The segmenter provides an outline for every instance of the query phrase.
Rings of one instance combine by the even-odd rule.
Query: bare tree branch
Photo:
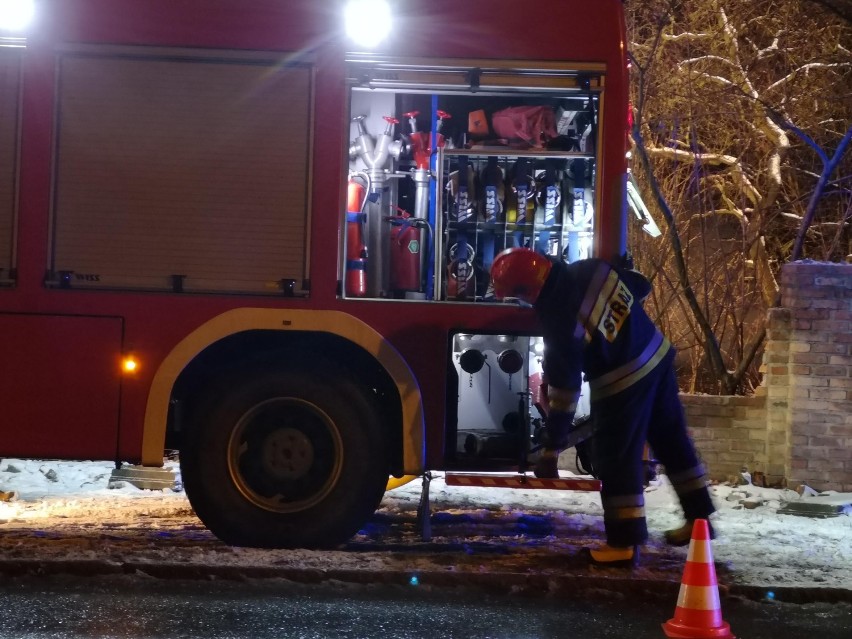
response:
[[[632,133],[635,144],[653,191],[657,199],[657,204],[663,213],[667,226],[669,239],[673,248],[673,255],[678,268],[679,282],[688,304],[704,338],[704,347],[713,367],[727,394],[732,393],[735,384],[722,359],[718,342],[706,317],[698,301],[687,275],[687,268],[683,256],[683,250],[671,210],[662,194],[653,172],[638,125],[634,124]]]
[[[821,152],[820,157],[823,161],[823,169],[813,193],[796,239],[790,259],[795,262],[801,255],[805,235],[812,223],[816,213],[816,209],[831,175],[839,163],[845,152],[847,146],[852,138],[852,126],[850,126],[837,148],[833,157],[829,161],[825,154]]]
[[[852,23],[852,1],[848,0],[807,0],[808,3],[818,5],[824,8],[828,11],[838,16],[847,22]]]

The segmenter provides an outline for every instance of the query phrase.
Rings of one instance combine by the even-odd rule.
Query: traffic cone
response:
[[[673,639],[735,639],[728,624],[722,620],[717,581],[710,543],[708,524],[707,519],[696,519],[693,526],[690,544],[674,617],[662,625],[666,636]]]

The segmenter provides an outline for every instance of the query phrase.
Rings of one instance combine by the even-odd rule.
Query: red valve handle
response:
[[[383,119],[389,124],[398,124],[399,120],[393,116],[383,116]]]
[[[403,114],[403,116],[410,119],[411,118],[415,118],[419,115],[420,111],[415,110]]]
[[[439,119],[449,119],[452,117],[451,114],[442,110],[437,110],[436,114]]]

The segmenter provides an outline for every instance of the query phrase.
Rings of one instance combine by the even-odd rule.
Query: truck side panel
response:
[[[0,455],[28,457],[98,459],[109,459],[115,456],[117,426],[119,421],[120,365],[117,355],[122,350],[122,320],[114,317],[2,314],[0,318],[0,336],[14,336],[14,339],[4,339],[0,372],[0,423],[5,436],[0,439]]]

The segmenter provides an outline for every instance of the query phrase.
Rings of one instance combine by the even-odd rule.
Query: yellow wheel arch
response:
[[[386,491],[393,490],[409,483],[414,480],[418,478],[418,475],[410,474],[397,478],[390,475],[388,483],[386,487]]]
[[[424,461],[424,422],[422,400],[416,379],[405,361],[392,345],[374,329],[355,317],[343,312],[254,308],[241,308],[228,311],[209,320],[182,339],[163,360],[154,375],[149,392],[145,412],[142,448],[142,465],[162,466],[169,401],[174,384],[182,370],[200,353],[210,345],[228,336],[250,330],[324,332],[342,337],[362,347],[382,365],[396,385],[400,394],[403,420],[403,472],[415,475],[422,473]]]

